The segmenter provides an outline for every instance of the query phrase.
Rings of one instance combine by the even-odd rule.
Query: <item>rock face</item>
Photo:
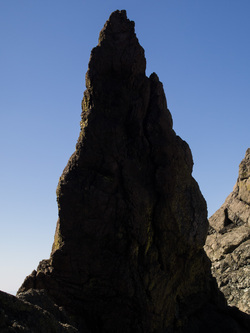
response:
[[[127,19],[125,11],[116,11],[110,17],[100,34],[99,43],[92,51],[86,78],[86,88],[82,104],[81,132],[74,152],[62,174],[57,189],[59,215],[54,242],[50,259],[42,261],[35,272],[28,276],[19,290],[19,294],[31,289],[44,289],[58,306],[63,306],[75,321],[80,332],[135,332],[139,333],[166,332],[247,332],[248,319],[238,311],[227,308],[224,299],[210,273],[210,263],[203,249],[208,227],[206,204],[197,184],[191,175],[193,163],[191,153],[187,144],[177,136],[172,128],[172,118],[168,108],[163,88],[156,74],[146,77],[145,72],[146,62],[143,49],[139,44],[134,31],[134,22]]]
[[[239,174],[238,179],[232,193],[227,198],[225,202],[217,212],[209,219],[210,226],[209,234],[207,238],[205,249],[212,262],[212,274],[216,277],[219,287],[226,297],[229,304],[233,306],[237,306],[240,310],[250,314],[250,148],[247,149],[245,157],[240,164],[239,169]]]

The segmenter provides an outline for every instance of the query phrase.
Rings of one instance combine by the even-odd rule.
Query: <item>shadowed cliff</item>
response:
[[[42,261],[35,272],[28,276],[19,290],[19,296],[33,289],[45,289],[50,298],[59,306],[63,306],[81,332],[210,332],[247,332],[248,319],[236,310],[227,308],[224,299],[210,273],[210,263],[203,249],[208,227],[206,204],[192,175],[193,160],[188,144],[177,136],[172,128],[172,121],[161,82],[154,73],[148,78],[145,74],[146,63],[144,52],[135,35],[133,22],[127,19],[125,11],[116,11],[110,17],[100,34],[98,46],[92,50],[86,80],[86,88],[82,104],[81,130],[76,148],[60,178],[57,190],[59,214],[53,247],[50,259]]]

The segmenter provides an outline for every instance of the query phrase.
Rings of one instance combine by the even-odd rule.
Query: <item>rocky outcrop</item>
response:
[[[59,215],[54,242],[50,259],[42,261],[35,272],[28,276],[19,290],[18,295],[29,290],[45,290],[54,303],[64,308],[81,332],[135,332],[139,333],[174,332],[247,332],[250,326],[248,318],[238,311],[226,307],[224,297],[219,291],[210,271],[210,263],[203,249],[208,227],[206,204],[192,175],[193,162],[191,152],[187,144],[176,135],[172,127],[172,118],[168,108],[162,84],[154,72],[149,78],[145,76],[146,59],[134,32],[134,22],[127,19],[125,11],[116,11],[110,17],[100,34],[98,46],[92,50],[86,81],[87,89],[83,96],[81,130],[76,148],[60,178],[57,191]]]
[[[26,297],[24,295],[20,295],[20,299],[16,297],[0,291],[0,333],[11,333],[20,332],[29,333],[33,332],[40,333],[75,333],[80,332],[74,327],[66,322],[68,319],[62,309],[52,303],[52,302],[46,295],[45,291],[36,291],[32,290],[25,293]],[[32,299],[32,302],[37,301],[38,304],[32,304],[22,300],[23,297]]]
[[[247,149],[245,157],[240,164],[239,169],[239,174],[238,179],[232,193],[227,198],[225,202],[221,207],[209,220],[210,225],[209,234],[207,238],[205,249],[212,262],[212,272],[216,279],[221,290],[224,294],[229,304],[233,306],[237,306],[240,310],[250,314],[250,148]]]

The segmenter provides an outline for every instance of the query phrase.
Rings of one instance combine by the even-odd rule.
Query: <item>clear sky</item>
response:
[[[79,132],[82,94],[85,89],[85,78],[91,49],[97,44],[99,32],[112,12],[117,9],[126,9],[128,18],[135,21],[137,37],[144,48],[147,61],[147,74],[157,73],[164,86],[169,108],[172,114],[176,133],[190,145],[194,160],[194,175],[208,204],[208,216],[212,215],[221,205],[232,190],[238,176],[238,166],[250,144],[250,0],[125,0],[0,0],[0,150],[1,154],[0,175],[0,268],[0,289],[9,292],[16,291],[26,276],[36,268],[40,260],[49,258],[57,219],[56,189],[58,180],[70,156],[74,151]]]

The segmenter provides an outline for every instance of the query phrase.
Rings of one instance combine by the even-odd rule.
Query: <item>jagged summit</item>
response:
[[[113,12],[101,31],[99,37],[99,45],[92,50],[88,70],[86,77],[86,84],[87,88],[93,85],[95,79],[100,81],[100,76],[105,75],[107,80],[109,75],[116,76],[127,77],[140,74],[145,75],[146,61],[144,54],[144,50],[139,43],[134,30],[134,22],[127,19],[126,12],[125,10],[121,11],[117,11]]]
[[[116,42],[127,39],[133,38],[135,35],[135,23],[127,18],[127,15],[126,10],[116,10],[118,11],[114,11],[110,16],[109,19],[105,24],[99,35],[99,44],[104,40],[110,39]]]
[[[86,80],[86,88],[82,104],[81,130],[76,148],[60,178],[57,190],[59,215],[51,257],[41,262],[35,272],[28,276],[19,290],[19,297],[31,292],[35,289],[42,290],[59,306],[63,306],[75,323],[80,332],[135,332],[139,333],[168,332],[236,332],[246,332],[247,320],[238,323],[233,317],[241,315],[235,310],[230,312],[210,273],[210,264],[203,249],[208,229],[206,203],[192,174],[193,162],[191,152],[186,142],[176,135],[172,127],[172,118],[168,109],[163,87],[155,73],[148,78],[145,74],[146,62],[143,49],[140,45],[134,31],[134,23],[127,19],[125,11],[115,11],[110,17],[100,34],[99,45],[92,50]]]

